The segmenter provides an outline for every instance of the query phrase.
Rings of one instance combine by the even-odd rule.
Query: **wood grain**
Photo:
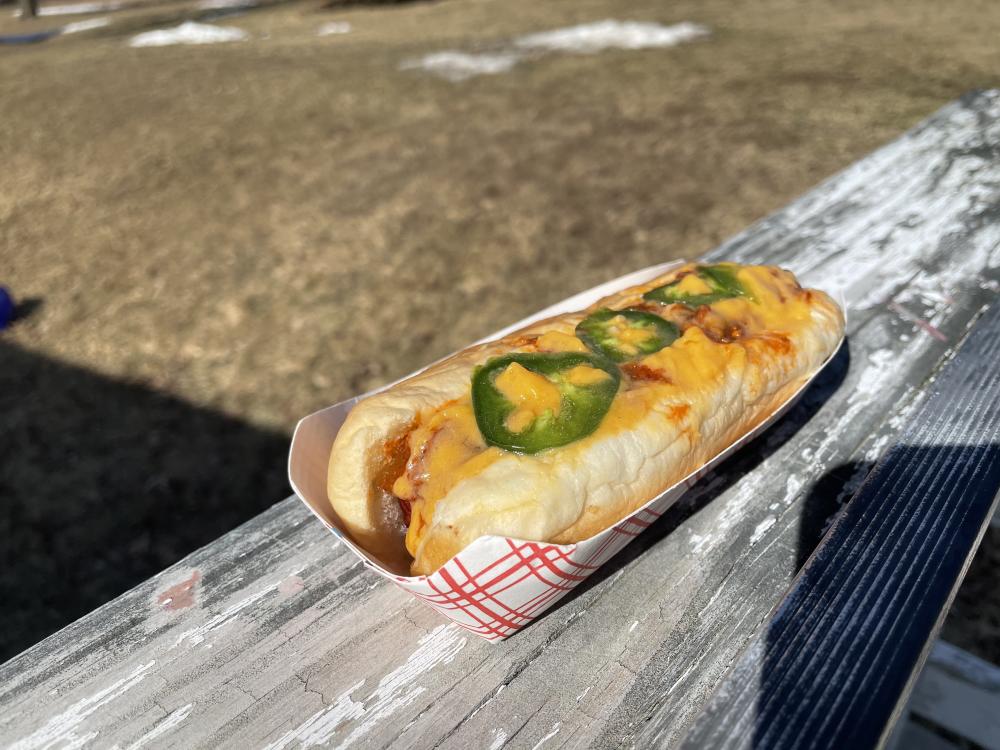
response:
[[[918,716],[961,737],[965,738],[988,750],[1000,750],[1000,668],[946,642],[937,640],[920,674],[907,708],[911,716]],[[898,748],[902,750],[908,746],[899,743]]]
[[[928,390],[929,395],[867,479],[809,561],[787,597],[727,678],[684,742],[684,748],[868,748],[877,746],[898,708],[988,524],[1000,489],[1000,370],[1000,306],[993,306],[973,329],[955,358],[944,367]],[[979,721],[978,729],[988,730],[990,722]]]
[[[0,738],[11,747],[306,747],[319,745],[381,747],[571,747],[676,744],[785,591],[838,502],[853,492],[916,404],[979,310],[995,298],[1000,280],[1000,92],[967,95],[912,131],[715,250],[711,257],[786,265],[812,285],[842,290],[849,306],[849,343],[789,416],[699,484],[684,500],[566,601],[517,636],[497,646],[469,638],[396,589],[365,572],[295,500],[287,501],[0,667]]]

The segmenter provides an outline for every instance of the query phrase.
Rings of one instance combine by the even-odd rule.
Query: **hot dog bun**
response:
[[[328,491],[332,506],[354,539],[392,568],[408,565],[413,574],[429,574],[482,534],[561,543],[579,541],[609,527],[705,463],[771,415],[822,365],[843,338],[843,312],[825,293],[801,288],[790,272],[763,266],[717,266],[737,280],[742,293],[714,300],[700,278],[705,267],[690,263],[650,282],[609,296],[586,310],[545,320],[492,342],[466,349],[413,377],[358,403],[336,437],[329,464]],[[675,323],[680,337],[660,350],[619,364],[622,379],[609,409],[593,432],[562,446],[527,454],[487,444],[470,397],[470,382],[478,366],[510,353],[585,351],[576,328],[589,315],[604,308],[642,310]],[[528,420],[542,412],[527,400]],[[667,285],[668,301],[650,299],[658,294]],[[686,304],[668,302],[678,289]],[[540,399],[529,381],[525,393]]]

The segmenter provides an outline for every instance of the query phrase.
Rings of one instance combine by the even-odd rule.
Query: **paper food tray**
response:
[[[538,617],[657,520],[701,476],[779,419],[794,403],[823,368],[819,370],[771,416],[709,462],[613,526],[579,543],[557,544],[493,536],[480,537],[429,576],[401,576],[382,566],[378,560],[350,539],[327,498],[327,469],[333,442],[348,413],[358,401],[393,384],[328,407],[300,420],[294,433],[289,456],[289,475],[292,489],[320,521],[370,569],[426,603],[462,627],[492,642],[505,639]],[[686,262],[676,261],[642,269],[568,298],[481,340],[497,339],[532,322],[566,312],[575,312],[618,290],[646,282]]]

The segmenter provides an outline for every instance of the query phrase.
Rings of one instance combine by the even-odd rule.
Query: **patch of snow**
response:
[[[683,22],[667,26],[656,23],[607,20],[531,34],[514,39],[508,48],[490,52],[470,53],[454,50],[446,50],[426,55],[422,58],[405,61],[400,69],[420,69],[456,82],[480,75],[493,75],[510,71],[521,59],[547,52],[593,53],[612,48],[631,50],[673,46],[710,35],[708,27],[690,22]]]
[[[104,27],[110,24],[110,19],[105,16],[100,18],[90,19],[71,23],[64,25],[61,30],[63,34],[70,34],[89,30]]]
[[[405,62],[400,69],[421,69],[454,82],[461,81],[479,75],[492,75],[507,72],[522,58],[519,54],[510,52],[473,54],[450,50],[425,55],[418,59]]]
[[[133,37],[128,44],[132,47],[145,47],[166,46],[180,44],[206,44],[226,42],[241,41],[248,39],[249,35],[246,31],[233,27],[221,27],[189,21],[173,28],[157,30],[141,33]]]
[[[337,35],[350,33],[352,29],[350,22],[329,22],[321,25],[316,32],[318,36]]]
[[[592,53],[611,48],[636,49],[668,47],[707,36],[710,32],[708,28],[696,23],[684,22],[668,26],[652,23],[610,20],[602,21],[522,36],[515,41],[518,47],[529,49],[584,53]]]
[[[250,9],[258,6],[258,3],[253,0],[201,0],[197,5],[197,9],[208,10],[222,10],[231,9],[235,10]]]

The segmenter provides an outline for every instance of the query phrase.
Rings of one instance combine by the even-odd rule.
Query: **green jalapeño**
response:
[[[619,363],[649,355],[673,343],[681,333],[676,325],[654,314],[638,310],[627,309],[619,311],[603,309],[590,315],[576,327],[576,335],[590,349]]]
[[[589,354],[575,353],[520,353],[491,359],[474,371],[472,379],[472,404],[479,430],[488,444],[512,451],[529,454],[571,443],[593,433],[609,410],[620,384],[620,375],[616,366],[607,359]]]
[[[642,295],[644,299],[665,304],[680,303],[692,308],[713,303],[721,300],[738,297],[753,298],[745,287],[736,277],[737,268],[729,264],[718,264],[699,267],[694,271],[672,282],[649,291]]]

